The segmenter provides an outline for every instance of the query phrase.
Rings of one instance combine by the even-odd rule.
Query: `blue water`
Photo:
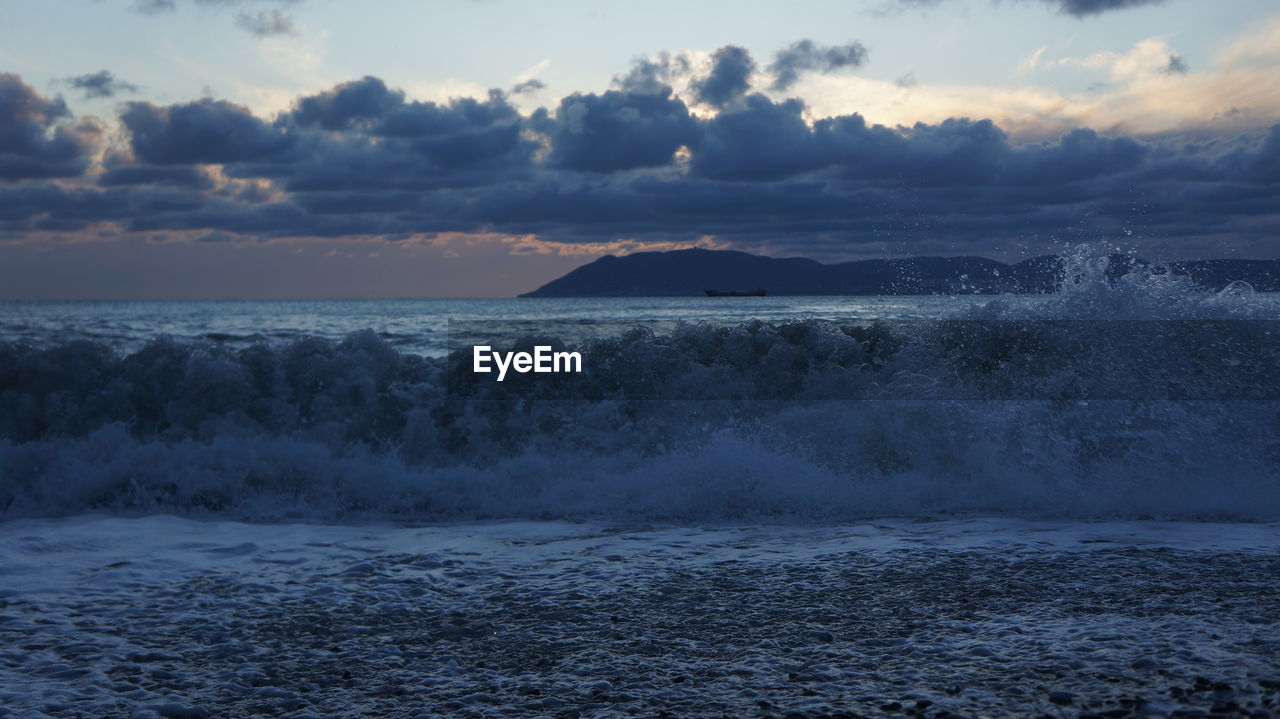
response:
[[[486,518],[578,518],[676,523],[767,521],[841,522],[864,517],[966,515],[1263,520],[1280,519],[1280,401],[1276,401],[1280,302],[1239,284],[1215,294],[1201,292],[1181,278],[1130,276],[1110,283],[1098,261],[1084,256],[1059,295],[1040,297],[730,298],[653,299],[6,303],[0,306],[0,517],[65,515],[90,511],[129,515],[159,513],[272,520],[289,519],[429,521]],[[450,392],[446,329],[510,339],[525,329],[573,343],[589,338],[605,349],[612,368],[557,393],[458,395]],[[883,319],[980,321],[977,334],[900,333],[871,325]],[[1192,329],[1168,335],[1087,333],[1114,320]]]
[[[569,339],[612,334],[640,325],[667,332],[679,321],[730,325],[752,320],[775,322],[793,319],[863,320],[880,319],[932,319],[992,299],[978,296],[933,296],[925,297],[631,298],[516,298],[480,299],[143,301],[0,301],[0,341],[24,341],[45,345],[80,340],[102,342],[123,351],[135,351],[159,335],[186,341],[208,340],[239,348],[258,342],[280,343],[311,336],[339,340],[353,332],[369,329],[400,351],[429,356],[444,355],[449,324],[474,328],[484,326],[517,328],[522,324],[540,329],[555,328],[572,335]]]

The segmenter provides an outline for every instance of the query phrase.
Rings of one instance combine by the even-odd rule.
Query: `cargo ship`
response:
[[[766,296],[766,290],[763,288],[757,288],[747,291],[735,291],[737,290],[724,291],[712,289],[705,289],[704,291],[707,297],[761,297]]]

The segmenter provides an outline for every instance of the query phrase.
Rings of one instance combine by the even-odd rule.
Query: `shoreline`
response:
[[[0,602],[0,634],[22,638],[21,650],[0,655],[0,699],[15,712],[40,711],[49,716],[244,716],[258,711],[285,716],[841,716],[1072,715],[1104,711],[1123,716],[1192,711],[1239,717],[1280,707],[1280,645],[1269,630],[1280,618],[1280,524],[974,519],[927,522],[899,519],[826,527],[629,528],[590,522],[474,522],[417,528],[294,524],[258,525],[157,516],[135,519],[92,517],[0,522],[0,571],[12,579]]]

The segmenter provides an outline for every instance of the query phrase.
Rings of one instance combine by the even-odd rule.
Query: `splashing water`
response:
[[[46,347],[0,344],[0,516],[165,512],[269,520],[286,518],[447,520],[497,517],[617,519],[680,522],[785,520],[826,522],[887,515],[987,514],[1020,516],[1280,519],[1280,403],[1274,399],[1272,365],[1239,347],[1268,346],[1277,305],[1242,282],[1211,294],[1156,266],[1116,273],[1115,259],[1081,248],[1063,257],[1063,290],[1050,298],[1002,297],[920,328],[810,320],[730,326],[683,325],[666,334],[637,330],[589,344],[617,371],[601,378],[622,387],[661,386],[668,392],[661,401],[584,382],[549,400],[498,394],[463,400],[449,392],[450,359],[403,354],[374,332],[357,332],[340,341],[311,338],[239,349],[159,338],[129,355],[87,340]],[[1186,321],[1193,330],[1161,343],[1123,328]],[[1227,387],[1199,370],[1231,366]]]

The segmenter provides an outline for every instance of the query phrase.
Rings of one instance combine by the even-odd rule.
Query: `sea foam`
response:
[[[417,521],[510,517],[689,522],[785,520],[827,522],[888,515],[984,514],[1021,516],[1271,520],[1280,518],[1280,404],[1276,399],[1275,304],[1239,284],[1208,294],[1159,269],[1109,278],[1106,258],[1083,250],[1065,263],[1063,290],[1049,299],[1006,296],[932,323],[755,322],[729,327],[689,324],[661,334],[642,329],[583,343],[584,355],[606,364],[556,385],[456,383],[466,353],[438,359],[402,353],[370,330],[338,341],[313,338],[241,348],[160,338],[127,355],[90,340],[45,346],[0,344],[0,512],[5,516],[166,512],[265,520],[395,518]],[[1159,343],[1134,328],[1175,328]]]

